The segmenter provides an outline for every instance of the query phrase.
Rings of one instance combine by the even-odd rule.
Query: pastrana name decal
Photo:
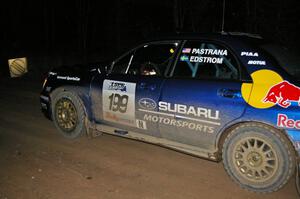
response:
[[[218,55],[227,56],[228,54],[226,49],[203,49],[193,48],[192,50],[192,54],[205,55]]]

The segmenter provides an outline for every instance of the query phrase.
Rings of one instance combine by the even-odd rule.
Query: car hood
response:
[[[51,72],[58,75],[69,75],[80,76],[80,77],[84,76],[88,76],[96,72],[102,73],[104,74],[106,73],[108,64],[105,62],[93,62],[95,63],[84,64],[66,65],[64,65],[57,67],[52,68],[50,72]]]

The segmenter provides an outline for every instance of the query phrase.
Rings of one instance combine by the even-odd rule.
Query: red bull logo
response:
[[[295,85],[290,83],[287,81],[283,81],[275,85],[270,88],[267,94],[263,100],[264,103],[268,102],[276,104],[284,108],[288,108],[291,104],[291,102],[298,102],[299,107],[300,105],[300,87],[295,86]]]
[[[277,125],[278,127],[291,128],[300,129],[300,120],[296,120],[288,118],[288,116],[284,114],[278,114],[277,119]]]

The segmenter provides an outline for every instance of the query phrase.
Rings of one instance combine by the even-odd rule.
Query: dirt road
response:
[[[64,139],[56,130],[51,122],[44,118],[39,109],[39,94],[40,84],[25,80],[1,80],[0,86],[0,199],[37,199],[63,199],[72,198],[85,199],[102,198],[106,199],[115,198],[129,199],[152,198],[190,199],[194,198],[215,199],[292,199],[298,198],[293,179],[282,189],[276,193],[260,195],[245,191],[231,181],[225,172],[221,163],[216,163],[194,157],[153,145],[108,135],[104,135],[91,139],[85,137],[75,140]]]

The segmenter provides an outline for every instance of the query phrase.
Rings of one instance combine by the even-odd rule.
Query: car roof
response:
[[[267,41],[260,36],[260,35],[256,34],[240,32],[218,32],[214,33],[182,33],[170,34],[152,38],[147,41],[148,42],[164,41],[171,40],[191,40],[202,39],[215,40],[219,40],[225,42],[244,42],[254,44],[261,44],[266,42]]]

